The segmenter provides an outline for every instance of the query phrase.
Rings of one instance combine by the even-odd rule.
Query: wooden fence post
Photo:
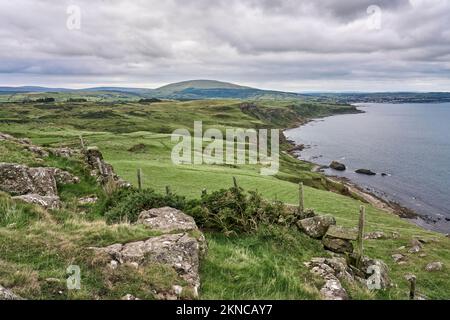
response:
[[[299,185],[299,214],[302,215],[303,215],[305,207],[304,206],[304,185],[302,181]]]
[[[240,188],[238,186],[236,177],[233,177],[234,188],[235,187],[236,189]]]
[[[410,283],[410,300],[415,300],[416,292],[416,278],[415,276],[411,276],[409,279]]]
[[[142,170],[139,168],[137,171],[138,187],[138,188],[141,192],[142,188]]]
[[[83,137],[84,136],[80,135],[79,134],[80,144],[83,152],[87,150],[86,149]]]
[[[365,217],[365,208],[366,207],[362,206],[360,208],[360,212],[358,229],[357,246],[358,244],[357,262],[357,266],[359,267],[363,257],[364,252],[363,243],[364,237]]]

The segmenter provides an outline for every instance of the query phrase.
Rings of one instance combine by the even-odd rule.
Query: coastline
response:
[[[289,139],[284,135],[284,131],[288,130],[289,128],[283,130],[283,135],[288,144],[293,147],[288,150],[289,154],[296,159],[312,165],[312,172],[321,173],[326,180],[333,184],[337,183],[343,185],[348,192],[345,195],[356,198],[373,206],[376,208],[391,214],[394,214],[428,231],[434,231],[444,234],[446,233],[433,230],[433,221],[426,216],[420,214],[415,211],[404,206],[399,203],[385,199],[365,189],[364,188],[348,178],[330,175],[321,172],[322,165],[309,161],[300,158],[298,152],[302,150],[302,146]],[[300,127],[316,120],[327,118],[336,115],[331,115],[313,119],[309,119],[299,122],[296,127]],[[364,110],[357,109],[359,113],[365,113]],[[356,107],[362,107],[361,105],[355,104],[351,104]]]

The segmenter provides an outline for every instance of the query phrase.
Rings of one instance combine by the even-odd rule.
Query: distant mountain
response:
[[[152,93],[155,97],[177,99],[224,99],[228,98],[233,99],[245,99],[268,98],[297,98],[302,96],[300,94],[268,90],[264,90],[238,85],[232,83],[222,82],[214,80],[191,80],[167,85],[154,90]]]
[[[93,92],[111,92],[124,93],[142,95],[149,94],[154,91],[153,89],[139,88],[116,87],[115,87],[92,87],[94,88],[81,89],[78,91]]]
[[[227,89],[238,90],[249,89],[251,88],[230,83],[213,80],[193,80],[189,81],[185,81],[176,83],[169,84],[161,87],[155,90],[156,91],[161,93],[170,94],[181,92],[185,90],[194,89],[204,90],[215,89]]]
[[[0,87],[0,93],[31,93],[52,92],[64,92],[71,91],[71,89],[57,88],[52,88],[36,86],[22,86],[20,87]]]
[[[76,93],[87,92],[91,93],[98,92],[105,92],[120,93],[147,98],[174,99],[184,100],[207,99],[257,99],[262,98],[266,99],[287,98],[298,98],[303,96],[301,94],[268,90],[264,90],[223,82],[212,80],[191,80],[167,85],[156,89],[133,88],[117,87],[98,87],[82,89],[62,89],[38,87],[0,87],[0,93],[34,93],[57,92],[67,92]]]

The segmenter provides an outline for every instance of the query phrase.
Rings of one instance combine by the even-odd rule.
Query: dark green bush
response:
[[[228,235],[233,234],[255,232],[261,225],[285,224],[289,224],[289,214],[287,209],[282,203],[278,202],[272,203],[265,200],[256,192],[250,192],[246,193],[240,188],[235,187],[227,190],[222,190],[208,194],[204,194],[201,199],[201,203],[187,210],[194,218],[198,224],[204,228],[223,232]]]
[[[161,195],[152,190],[145,190],[141,191],[134,189],[119,190],[100,204],[109,224],[126,221],[135,222],[142,211],[167,206],[181,210],[194,217],[199,228],[223,232],[228,235],[243,233],[250,233],[258,230],[260,226],[264,226],[277,224],[288,225],[295,221],[295,214],[280,202],[269,202],[265,200],[256,192],[245,192],[240,188],[234,187],[229,189],[217,191],[210,194],[203,194],[200,200],[187,200],[183,197],[172,194]]]
[[[167,206],[182,210],[186,207],[186,201],[184,197],[174,195],[170,194],[165,196],[155,193],[155,191],[150,189],[140,191],[135,189],[120,189],[114,193],[104,201],[101,204],[103,211],[108,223],[115,223],[127,221],[129,222],[133,222],[137,221],[139,215],[142,211]]]

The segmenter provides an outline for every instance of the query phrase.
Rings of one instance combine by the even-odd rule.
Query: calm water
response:
[[[450,103],[437,104],[368,104],[360,105],[360,109],[366,112],[362,114],[336,116],[312,122],[302,127],[286,131],[286,137],[299,143],[312,146],[300,153],[301,158],[323,165],[329,165],[332,160],[337,160],[347,164],[347,171],[343,173],[327,169],[325,173],[346,177],[373,192],[388,199],[393,200],[421,214],[435,217],[440,221],[428,227],[444,232],[450,231],[450,211]],[[353,172],[360,168],[370,169],[379,174],[374,177],[359,175]],[[379,173],[388,173],[388,177],[382,177]]]

